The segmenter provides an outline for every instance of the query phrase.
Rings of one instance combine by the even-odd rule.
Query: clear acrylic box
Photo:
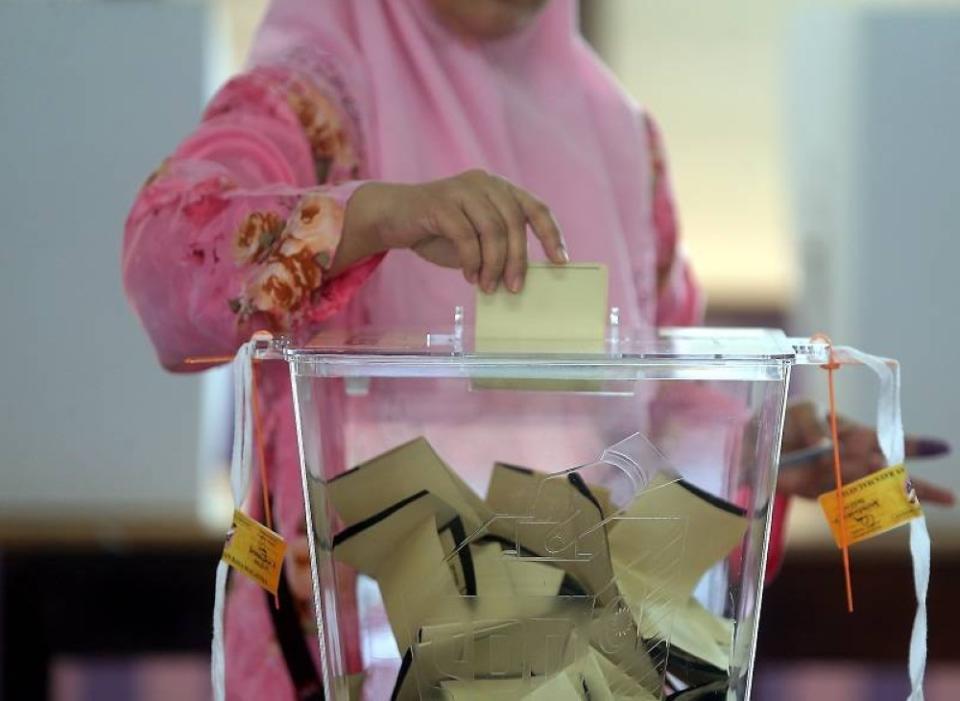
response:
[[[294,389],[312,555],[323,682],[327,699],[748,699],[785,402],[792,365],[826,360],[824,346],[798,347],[780,331],[705,329],[663,330],[656,338],[620,339],[614,324],[604,352],[475,351],[458,322],[450,334],[330,332],[301,347],[284,347]]]

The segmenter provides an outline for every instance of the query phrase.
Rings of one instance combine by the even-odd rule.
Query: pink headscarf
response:
[[[619,307],[625,328],[650,329],[654,321],[656,243],[652,228],[648,145],[641,115],[585,44],[576,29],[576,0],[552,0],[530,26],[507,39],[480,42],[458,36],[438,22],[427,0],[274,0],[256,39],[252,59],[256,63],[278,58],[293,46],[318,47],[348,93],[361,125],[367,178],[419,183],[479,167],[494,172],[533,192],[553,209],[574,260],[603,262],[610,267],[610,305]],[[455,305],[464,305],[471,319],[473,292],[457,271],[439,269],[405,250],[391,253],[357,299],[362,322],[382,327],[448,329]],[[531,238],[531,260],[545,259],[537,243]]]

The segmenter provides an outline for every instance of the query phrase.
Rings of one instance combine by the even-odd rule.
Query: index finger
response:
[[[569,262],[569,258],[561,232],[551,211],[543,202],[520,188],[514,187],[513,191],[515,197],[522,209],[526,218],[548,257],[553,263],[562,264]]]

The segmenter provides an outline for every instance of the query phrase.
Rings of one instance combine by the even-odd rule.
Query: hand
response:
[[[838,431],[844,484],[853,481],[887,466],[874,430],[838,416]],[[788,467],[779,473],[778,491],[811,499],[835,488],[833,456],[831,452],[810,460],[808,465]],[[782,453],[807,449],[830,437],[829,425],[818,417],[814,405],[809,402],[790,406],[787,413],[782,444]],[[952,506],[956,498],[951,490],[912,477],[912,482],[920,501],[942,506]],[[943,441],[907,437],[905,448],[907,457],[931,457],[948,453],[949,448]]]
[[[512,292],[519,292],[523,287],[527,266],[527,225],[531,229],[551,262],[561,265],[569,260],[560,231],[549,208],[531,194],[504,179],[480,170],[472,170],[453,177],[417,185],[369,183],[358,188],[350,200],[345,217],[344,236],[333,267],[334,273],[345,268],[344,262],[389,249],[409,248],[428,261],[446,267],[459,268],[468,282],[477,284],[488,293],[495,291],[501,282]]]

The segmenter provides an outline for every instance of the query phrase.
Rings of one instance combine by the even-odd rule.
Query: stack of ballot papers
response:
[[[748,525],[744,511],[672,475],[660,473],[627,504],[616,508],[602,485],[586,483],[577,469],[550,475],[503,464],[495,464],[485,500],[475,493],[422,437],[396,448],[311,489],[320,489],[341,526],[331,542],[334,559],[377,581],[389,625],[403,659],[391,698],[403,701],[431,698],[458,700],[521,699],[556,701],[583,699],[700,700],[727,698],[735,622],[707,610],[692,594],[703,575],[739,547]],[[357,699],[363,685],[354,684]]]

